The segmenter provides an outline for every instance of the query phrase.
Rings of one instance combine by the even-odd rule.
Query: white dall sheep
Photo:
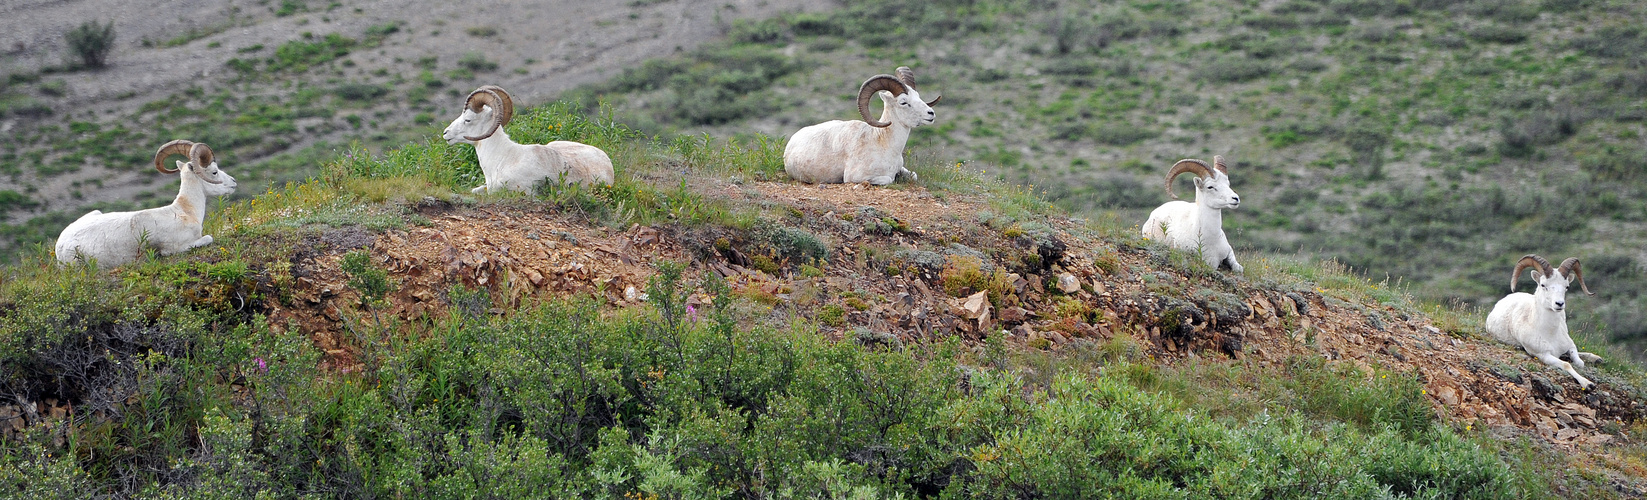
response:
[[[941,100],[941,96],[930,102],[923,102],[915,86],[914,72],[907,67],[898,67],[896,77],[884,74],[873,76],[861,85],[856,105],[864,121],[834,120],[802,128],[791,137],[786,146],[784,156],[785,171],[794,179],[808,183],[852,183],[867,182],[874,185],[892,184],[898,174],[906,174],[911,181],[917,178],[916,174],[904,168],[903,152],[912,128],[935,123],[935,111],[930,107]],[[884,102],[880,120],[872,119],[869,114],[869,98],[876,95]]]
[[[1243,272],[1243,268],[1233,254],[1233,249],[1221,227],[1222,210],[1238,208],[1240,197],[1231,189],[1227,168],[1221,156],[1215,156],[1213,168],[1201,160],[1187,159],[1178,161],[1166,175],[1166,189],[1173,198],[1178,198],[1171,186],[1176,176],[1186,172],[1195,173],[1195,202],[1173,201],[1164,204],[1153,211],[1142,228],[1142,236],[1147,239],[1162,240],[1174,248],[1197,251],[1208,265],[1217,268],[1227,267],[1237,273]]]
[[[1583,281],[1579,258],[1569,258],[1553,270],[1547,260],[1537,255],[1529,254],[1519,259],[1511,278],[1511,294],[1498,301],[1485,320],[1485,329],[1499,341],[1520,346],[1530,355],[1552,367],[1560,368],[1569,374],[1584,388],[1593,387],[1593,382],[1578,374],[1574,367],[1584,368],[1586,362],[1600,362],[1601,358],[1591,353],[1580,352],[1571,338],[1565,320],[1565,297],[1569,284],[1576,280],[1585,293],[1593,296]],[[1538,285],[1533,294],[1514,292],[1520,272],[1530,267],[1535,269],[1530,273]],[[1560,360],[1562,354],[1568,355],[1572,362]]]
[[[461,114],[443,132],[443,138],[450,144],[464,143],[473,144],[486,183],[471,190],[477,194],[510,190],[526,192],[542,181],[574,183],[589,185],[610,185],[615,179],[611,158],[599,148],[572,141],[555,141],[544,144],[519,144],[511,140],[503,127],[511,121],[514,111],[511,97],[504,89],[493,85],[485,85],[470,93]]]
[[[78,219],[63,230],[55,244],[56,258],[63,263],[70,263],[78,259],[94,259],[100,268],[110,268],[136,260],[146,248],[153,248],[163,255],[171,255],[211,244],[214,237],[201,234],[208,198],[231,194],[237,185],[235,179],[219,168],[211,151],[206,145],[183,140],[174,140],[163,145],[154,155],[154,167],[163,174],[181,173],[180,192],[170,205],[138,211],[105,213],[95,210]],[[161,161],[173,154],[187,156],[188,162],[176,161],[176,169],[166,170]]]

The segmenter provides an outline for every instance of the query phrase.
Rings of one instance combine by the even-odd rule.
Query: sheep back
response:
[[[610,158],[604,151],[596,147],[572,141],[554,141],[544,145],[558,153],[564,165],[567,175],[565,181],[588,185],[611,185],[615,179],[614,167]]]
[[[70,223],[61,233],[55,244],[55,253],[57,260],[63,263],[73,263],[78,256],[97,260],[100,267],[111,267],[135,260],[140,251],[137,237],[132,234],[132,212],[103,213],[95,210]]]
[[[1142,236],[1147,239],[1166,242],[1169,246],[1180,249],[1195,249],[1200,243],[1198,229],[1195,223],[1196,204],[1185,201],[1168,202],[1153,210],[1141,229]],[[1166,231],[1162,232],[1162,223],[1166,224]]]
[[[141,242],[155,249],[162,255],[171,255],[190,250],[202,236],[202,222],[175,206],[165,206],[133,212],[102,213],[94,210],[78,219],[63,230],[55,246],[57,260],[66,263],[73,262],[78,255],[97,259],[99,267],[106,268],[120,265],[136,260],[143,250]]]
[[[881,176],[896,176],[903,168],[902,147],[894,149],[894,136],[890,130],[879,129],[861,121],[834,120],[799,129],[790,139],[786,146],[784,156],[785,171],[794,179],[808,183],[843,183],[851,171],[855,180]]]

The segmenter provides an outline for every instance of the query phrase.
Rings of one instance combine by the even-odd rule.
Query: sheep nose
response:
[[[1564,301],[1559,300],[1554,302],[1554,305],[1557,310],[1564,308]]]

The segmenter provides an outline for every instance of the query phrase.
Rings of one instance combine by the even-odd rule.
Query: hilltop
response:
[[[1101,488],[1115,495],[1187,493],[1237,497],[1458,496],[1495,498],[1640,496],[1641,370],[1631,363],[1604,363],[1586,371],[1601,385],[1589,392],[1515,351],[1482,338],[1473,312],[1424,305],[1391,284],[1370,282],[1335,264],[1256,257],[1240,277],[1209,269],[1192,255],[1145,243],[1121,220],[1073,218],[1030,190],[916,151],[911,162],[922,181],[885,187],[800,185],[783,180],[778,142],[646,139],[606,115],[589,116],[564,103],[520,113],[510,131],[519,141],[580,140],[613,153],[619,181],[609,188],[544,188],[531,195],[470,197],[479,172],[471,148],[430,141],[376,155],[356,150],[328,162],[325,176],[215,208],[207,223],[218,244],[169,259],[152,257],[107,273],[53,266],[43,252],[7,269],[0,286],[0,370],[10,425],[0,442],[0,485],[23,494],[307,495],[550,496],[1055,496]]]

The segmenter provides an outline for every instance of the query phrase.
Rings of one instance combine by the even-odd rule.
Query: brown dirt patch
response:
[[[1528,362],[1526,355],[1490,341],[1452,338],[1420,317],[1407,317],[1392,308],[1347,303],[1311,290],[1271,290],[1229,275],[1188,277],[1153,263],[1149,248],[1095,242],[1070,220],[1048,219],[1049,237],[1006,236],[971,217],[989,208],[972,198],[938,199],[921,188],[890,189],[845,185],[820,186],[761,182],[721,187],[730,198],[791,208],[785,224],[810,231],[829,244],[831,258],[820,276],[803,277],[793,262],[775,274],[756,269],[748,260],[762,250],[739,234],[720,248],[729,231],[663,226],[613,230],[589,225],[579,217],[531,207],[489,207],[427,212],[431,225],[377,235],[368,249],[399,284],[387,313],[407,322],[446,314],[446,291],[455,283],[488,289],[499,313],[546,298],[588,293],[620,307],[637,305],[645,285],[657,260],[691,262],[689,272],[712,270],[728,278],[735,292],[782,311],[809,317],[832,305],[844,313],[836,324],[821,327],[825,335],[840,339],[856,329],[912,341],[957,335],[970,342],[1005,333],[1008,342],[1056,351],[1125,334],[1142,343],[1146,355],[1168,366],[1194,357],[1281,368],[1290,357],[1319,357],[1360,368],[1371,378],[1374,366],[1417,374],[1439,416],[1537,436],[1564,447],[1596,447],[1615,438],[1599,430],[1609,422],[1631,422],[1644,412],[1640,403],[1603,385],[1584,392],[1565,375]],[[338,266],[343,250],[332,249],[301,260],[294,306],[271,313],[273,325],[294,321],[330,354],[333,368],[350,369],[355,362],[340,319],[359,314],[358,300]],[[945,294],[939,270],[911,263],[922,253],[941,256],[976,253],[1004,272],[1010,288],[994,308]],[[1083,286],[1068,295],[1100,313],[1094,323],[1058,316],[1058,278],[1067,273]],[[908,226],[898,231],[868,231],[858,213],[885,213]],[[1048,240],[1058,241],[1057,253],[1045,254]],[[1029,256],[1039,252],[1053,260],[1045,263]],[[908,270],[890,277],[888,267]]]

